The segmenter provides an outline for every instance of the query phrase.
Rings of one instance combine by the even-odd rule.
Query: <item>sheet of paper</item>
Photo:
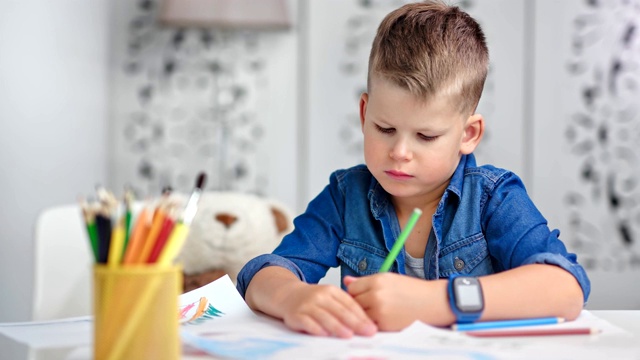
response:
[[[481,360],[496,359],[528,359],[535,360],[543,358],[566,359],[601,359],[606,358],[633,359],[638,349],[621,348],[612,346],[604,346],[597,340],[600,335],[588,336],[561,336],[542,338],[515,338],[485,339],[473,338],[462,333],[430,326],[417,322],[401,332],[393,333],[379,333],[372,337],[355,337],[348,340],[305,335],[288,330],[281,322],[261,316],[246,323],[204,324],[182,329],[183,342],[217,357],[225,357],[237,359],[290,359],[294,358],[343,360],[364,359],[425,359],[477,359]],[[593,316],[599,323],[604,321]]]
[[[179,314],[181,323],[185,326],[191,326],[208,322],[214,322],[215,323],[233,321],[238,318],[251,318],[255,317],[254,313],[248,307],[235,287],[228,275],[225,276],[200,288],[196,289],[185,294],[180,295],[179,300]]]
[[[613,355],[618,358],[629,358],[633,350],[604,347],[596,341],[590,341],[590,336],[558,336],[541,339],[522,338],[482,339],[470,337],[462,333],[430,326],[417,322],[401,332],[391,333],[379,333],[372,337],[355,337],[348,340],[306,335],[289,330],[282,322],[263,315],[255,314],[243,306],[242,315],[234,318],[234,321],[206,321],[183,327],[181,334],[184,343],[218,357],[225,357],[241,359],[289,359],[294,358],[317,359],[353,359],[362,358],[385,359],[393,358],[416,359],[427,357],[437,359],[539,359],[543,356],[557,358],[603,359]],[[625,331],[597,317],[585,310],[576,321],[552,326],[573,327],[598,327],[604,332],[600,336],[625,334]],[[224,290],[220,288],[219,293],[234,293],[230,289]],[[221,287],[231,285],[224,283],[219,283]]]

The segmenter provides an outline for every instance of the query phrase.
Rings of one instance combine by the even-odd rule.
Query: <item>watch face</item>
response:
[[[453,288],[455,296],[456,305],[458,309],[464,312],[478,312],[483,310],[483,300],[480,285],[476,278],[468,277],[459,277],[454,279],[454,286]]]

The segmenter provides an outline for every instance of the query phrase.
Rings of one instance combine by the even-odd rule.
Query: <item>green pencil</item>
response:
[[[123,258],[129,242],[132,218],[132,198],[133,196],[130,190],[126,189],[124,197],[125,209],[124,240],[122,251],[122,258]]]
[[[421,209],[415,208],[405,227],[401,232],[379,270],[379,272],[388,272],[404,245],[408,237],[418,220],[422,213]]]
[[[81,206],[88,234],[93,255],[97,263],[99,257],[98,256],[98,237],[95,219],[95,214],[92,209],[89,209],[87,204],[83,203]]]

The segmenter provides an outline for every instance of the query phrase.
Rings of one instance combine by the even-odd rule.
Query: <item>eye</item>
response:
[[[429,136],[419,133],[418,132],[418,137],[422,140],[429,142],[431,141],[435,141],[438,137],[439,136]]]
[[[376,129],[380,132],[386,134],[391,134],[395,132],[395,129],[393,128],[384,128],[376,124]]]

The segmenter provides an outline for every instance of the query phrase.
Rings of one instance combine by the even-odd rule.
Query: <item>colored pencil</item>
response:
[[[164,207],[161,203],[156,209],[154,213],[151,227],[149,232],[144,242],[143,247],[138,258],[137,257],[136,263],[146,263],[153,248],[156,240],[162,229],[162,227],[166,217],[166,214],[163,208]]]
[[[151,221],[148,207],[144,206],[137,218],[131,235],[132,236],[126,249],[123,264],[132,264],[136,262],[140,255],[144,246],[144,243],[147,237],[151,227]]]
[[[155,263],[160,255],[161,251],[165,246],[174,227],[175,221],[170,213],[170,211],[165,218],[160,231],[154,243],[149,256],[146,261],[148,263]]]
[[[180,221],[181,222],[176,223],[170,236],[165,246],[157,260],[157,263],[160,265],[167,266],[171,264],[177,256],[181,250],[183,245],[186,240],[189,228],[187,225]]]
[[[90,242],[92,253],[96,262],[98,262],[99,257],[98,254],[98,236],[95,219],[95,211],[89,207],[89,204],[83,200],[81,200],[81,205],[80,205],[85,223],[88,235]]]
[[[486,330],[464,332],[467,335],[477,337],[505,337],[528,336],[544,336],[567,335],[588,335],[600,333],[600,330],[596,328],[557,328],[555,329],[525,329],[503,330]]]
[[[110,247],[112,226],[111,223],[111,219],[109,215],[103,212],[97,214],[95,219],[97,232],[98,248],[98,263],[106,263],[108,259],[109,247]]]
[[[125,222],[124,218],[120,218],[117,222],[115,227],[113,228],[108,257],[108,267],[113,268],[121,264],[122,256],[122,249],[124,244],[125,230]]]
[[[93,218],[88,221],[87,226],[88,231],[90,239],[92,250],[94,255],[95,261],[98,261],[98,236],[96,224],[95,219],[95,215],[93,215]]]
[[[489,329],[515,327],[524,326],[545,325],[562,323],[566,319],[559,317],[543,317],[541,318],[530,318],[509,320],[480,322],[465,324],[455,324],[451,326],[452,330],[457,331],[471,331]]]
[[[410,234],[422,213],[421,209],[415,208],[405,227],[401,232],[379,270],[379,272],[388,272],[391,268],[393,264],[403,247],[409,235]]]
[[[124,241],[122,252],[122,257],[123,259],[127,248],[129,244],[131,231],[132,213],[132,209],[131,209],[133,197],[131,190],[127,188],[125,191],[124,200],[125,208]]]

